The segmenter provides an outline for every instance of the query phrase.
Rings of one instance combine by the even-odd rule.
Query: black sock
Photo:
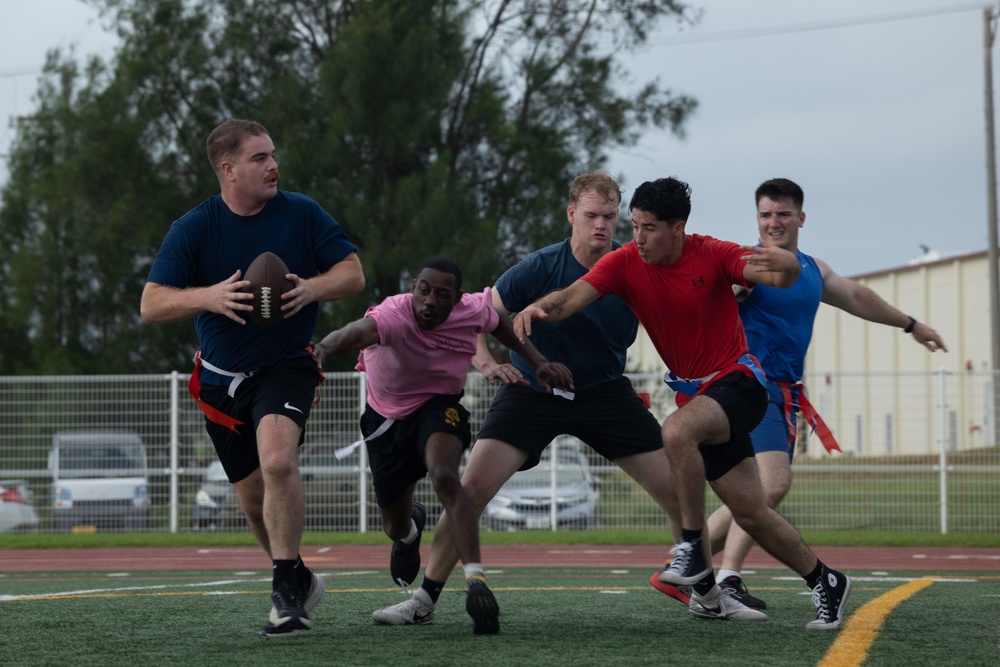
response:
[[[273,567],[272,565],[273,575],[272,584],[273,590],[276,590],[278,585],[283,582],[287,582],[293,584],[296,582],[294,568],[297,561],[289,559],[287,560],[273,560]]]
[[[682,541],[691,543],[693,545],[700,544],[702,535],[702,530],[694,530],[682,529]]]
[[[436,604],[446,582],[438,582],[430,580],[425,576],[420,587],[427,592],[433,603]]]
[[[824,565],[821,561],[817,561],[817,564],[813,571],[804,577],[803,577],[809,587],[814,588],[820,580],[825,569]]]
[[[312,572],[304,563],[300,555],[298,555],[294,565],[295,580],[296,580],[300,589],[303,593],[307,592],[311,586],[312,582]]]
[[[706,595],[716,584],[716,580],[714,576],[714,572],[709,572],[707,575],[693,585],[693,588],[695,592],[702,596]]]

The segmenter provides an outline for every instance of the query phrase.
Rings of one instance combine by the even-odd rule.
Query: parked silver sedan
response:
[[[578,452],[565,452],[558,455],[554,472],[550,458],[543,458],[539,465],[529,470],[515,473],[486,506],[483,516],[483,527],[488,530],[559,529],[592,529],[596,523],[598,488],[597,480],[592,477],[584,455]]]

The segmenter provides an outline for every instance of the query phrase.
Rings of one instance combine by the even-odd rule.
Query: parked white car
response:
[[[53,524],[56,531],[91,530],[149,530],[150,509],[147,455],[144,444],[136,433],[125,431],[80,431],[56,433],[53,437],[53,445],[49,455],[48,468],[52,477],[53,493]]]

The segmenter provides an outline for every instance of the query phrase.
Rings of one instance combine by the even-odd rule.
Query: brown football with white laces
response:
[[[271,328],[283,322],[284,314],[281,310],[282,301],[281,295],[294,287],[293,282],[285,277],[289,272],[288,268],[281,258],[271,252],[264,252],[253,260],[243,277],[251,283],[249,291],[254,295],[250,303],[254,309],[246,315],[261,328]]]

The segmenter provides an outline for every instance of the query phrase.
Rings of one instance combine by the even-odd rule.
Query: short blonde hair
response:
[[[587,192],[593,192],[603,197],[608,201],[614,201],[620,205],[622,199],[623,191],[616,179],[605,170],[592,170],[579,175],[574,179],[569,191],[570,204],[577,204],[581,196]]]

